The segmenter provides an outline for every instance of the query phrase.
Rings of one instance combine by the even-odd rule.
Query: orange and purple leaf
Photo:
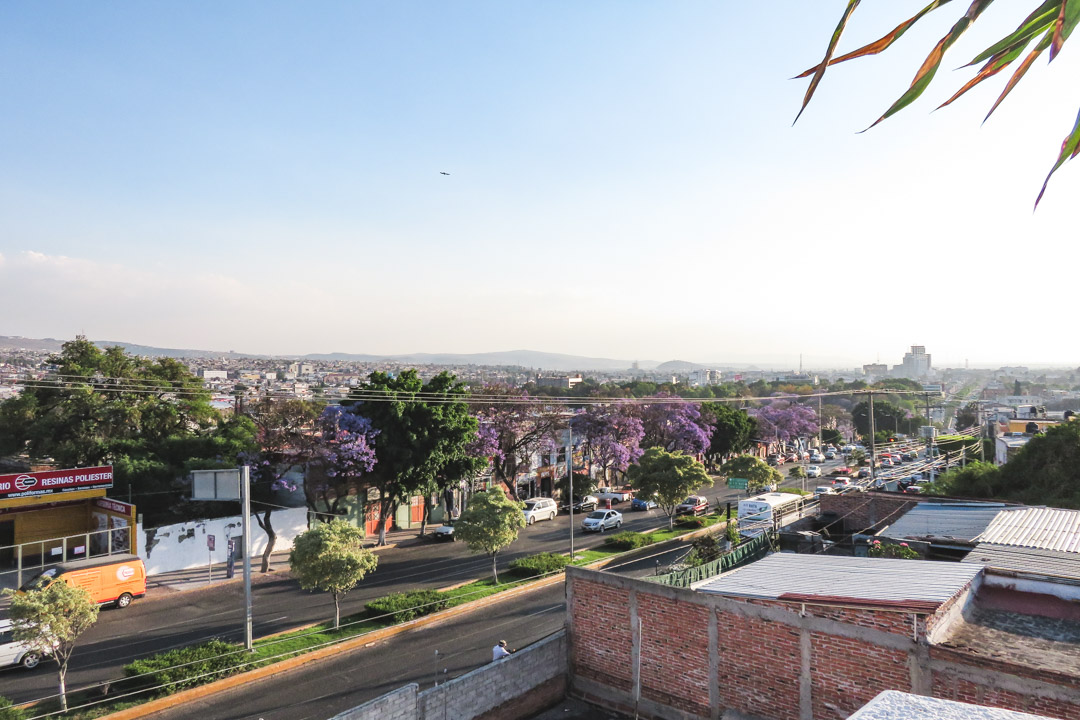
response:
[[[1057,159],[1055,163],[1043,184],[1035,203],[1036,208],[1041,200],[1051,177],[1066,160],[1077,155],[1080,151],[1080,112],[1077,117],[1072,130],[1063,142]]]
[[[858,5],[861,0],[849,0],[844,12],[831,38],[825,55],[822,61],[815,69],[813,78],[805,94],[802,105],[793,123],[797,121],[807,106],[823,76],[840,38],[852,13]]]

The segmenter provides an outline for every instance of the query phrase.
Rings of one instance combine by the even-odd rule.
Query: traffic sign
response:
[[[213,551],[215,550],[215,546],[216,540],[215,535],[207,535],[207,544],[208,550]]]
[[[748,489],[748,479],[742,478],[728,478],[727,484],[730,489],[740,489],[744,490]]]

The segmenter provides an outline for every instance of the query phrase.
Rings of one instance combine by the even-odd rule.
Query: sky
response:
[[[1075,205],[1080,167],[1067,165],[1056,174],[1037,212],[1033,200],[1077,114],[1076,82],[1080,45],[1068,45],[1050,66],[1041,58],[989,121],[982,120],[1006,81],[1004,74],[933,113],[973,72],[960,67],[1019,23],[1034,2],[994,4],[950,51],[932,87],[915,105],[861,134],[905,90],[926,54],[968,5],[954,2],[931,14],[884,54],[831,68],[805,114],[793,125],[807,82],[791,78],[820,60],[845,0],[752,2],[599,0],[412,2],[141,1],[11,0],[0,9],[0,295],[0,335],[111,340],[158,346],[271,354],[473,352],[527,349],[611,358],[712,362],[843,368],[878,361],[895,364],[911,344],[926,345],[936,365],[1080,364],[1080,337],[1059,319],[1077,278]],[[865,0],[851,18],[840,52],[875,39],[921,8],[926,0]]]

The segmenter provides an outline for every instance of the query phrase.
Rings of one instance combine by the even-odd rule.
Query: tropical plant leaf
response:
[[[1080,153],[1080,114],[1079,112],[1071,132],[1063,142],[1057,159],[1044,182],[1035,203],[1036,208],[1041,200],[1051,177],[1064,162]]]
[[[1063,32],[1063,27],[1065,23],[1068,0],[1061,0],[1061,5],[1055,25],[1055,29],[1052,43],[1050,49],[1049,61],[1053,61],[1062,48],[1064,41]]]
[[[943,59],[944,54],[977,18],[994,0],[972,0],[971,4],[963,16],[955,23],[947,34],[939,41],[923,63],[907,91],[877,120],[870,127],[874,126],[909,105],[920,96],[932,80]]]
[[[885,50],[898,39],[921,18],[933,10],[952,1],[950,0],[935,0],[914,16],[905,21],[881,38],[867,45],[829,61],[830,66],[855,58],[877,54]],[[815,66],[796,76],[796,79],[804,78],[816,72],[819,66]]]
[[[1062,7],[1055,25],[1055,30],[1050,59],[1052,61],[1080,21],[1080,0],[1062,0]]]
[[[1001,55],[991,58],[977,74],[963,86],[950,98],[936,109],[942,108],[952,103],[973,87],[990,77],[994,76],[1020,56],[1030,42],[1030,38],[1022,44]]]
[[[1003,90],[985,117],[983,122],[985,123],[1005,98],[1017,84],[1040,54],[1048,47],[1051,41],[1052,34],[1048,32],[1043,38],[1021,63],[1016,69]]]
[[[969,62],[965,67],[975,65],[993,57],[1021,43],[1027,44],[1031,38],[1042,33],[1053,24],[1055,19],[1058,15],[1058,8],[1063,0],[1047,0],[1029,15],[1017,28],[1014,32],[987,48]]]
[[[860,0],[849,0],[844,12],[831,38],[825,55],[822,61],[816,68],[813,77],[807,90],[801,107],[793,123],[797,121],[808,104],[820,82],[823,76],[838,42],[852,13],[859,4]]]

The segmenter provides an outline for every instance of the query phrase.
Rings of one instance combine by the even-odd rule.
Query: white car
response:
[[[814,463],[825,463],[826,457],[820,453],[816,452],[810,457],[810,461]]]
[[[24,668],[31,669],[37,666],[43,657],[43,653],[29,645],[15,641],[11,620],[0,620],[0,667],[5,667],[11,665],[20,665]]]
[[[582,522],[582,530],[586,532],[603,532],[608,529],[616,529],[620,527],[622,523],[622,514],[613,510],[596,510],[588,515]]]
[[[629,490],[624,490],[608,487],[601,487],[595,495],[600,501],[609,500],[614,503],[630,500],[633,498],[633,491]]]
[[[821,477],[822,471],[820,467],[816,465],[809,465],[806,469],[806,474],[808,478],[814,478]]]
[[[553,499],[549,498],[533,498],[525,501],[524,514],[527,525],[530,525],[539,520],[553,520],[558,513],[557,505]]]
[[[814,493],[815,496],[828,495],[834,495],[838,493],[830,486],[819,486],[815,488]]]

